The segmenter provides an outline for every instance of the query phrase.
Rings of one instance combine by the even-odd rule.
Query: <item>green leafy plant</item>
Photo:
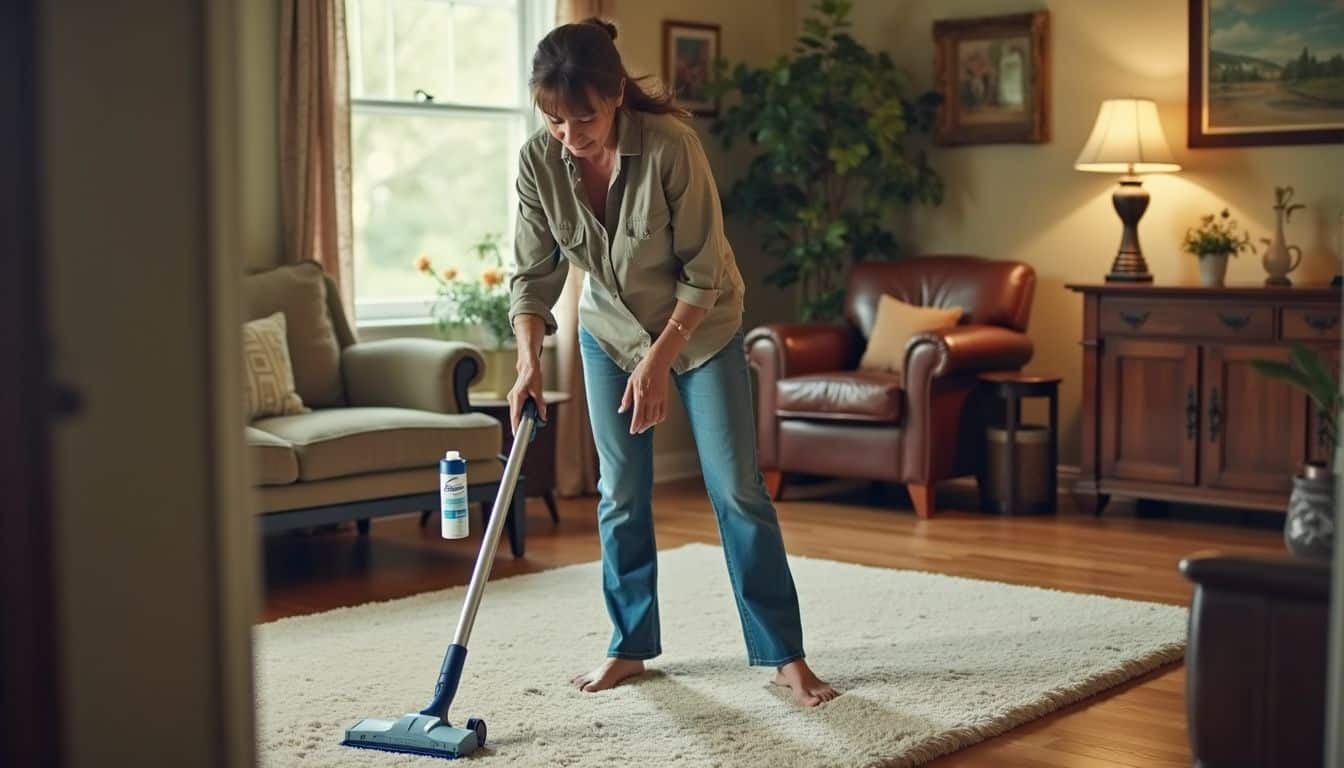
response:
[[[1334,371],[1325,364],[1318,352],[1296,341],[1291,346],[1291,363],[1257,358],[1251,361],[1252,367],[1263,375],[1288,382],[1308,395],[1316,406],[1320,424],[1331,451],[1337,445],[1338,423],[1341,407],[1344,403]]]
[[[899,246],[886,225],[898,210],[915,202],[938,204],[942,200],[943,181],[927,163],[925,154],[905,147],[909,135],[931,131],[941,97],[932,91],[911,98],[909,85],[888,54],[869,52],[846,31],[850,26],[850,0],[822,0],[814,5],[817,15],[806,19],[794,50],[763,69],[739,64],[729,72],[727,63],[719,59],[710,91],[714,95],[736,94],[741,98],[711,126],[726,150],[741,138],[760,151],[724,199],[727,210],[741,212],[763,225],[762,250],[777,260],[778,266],[765,280],[781,288],[801,282],[803,320],[838,317],[842,304],[844,275],[852,262],[873,258],[892,258]]]
[[[456,267],[450,265],[437,272],[429,256],[423,253],[416,259],[415,268],[436,280],[436,300],[429,312],[441,334],[453,329],[480,327],[489,332],[496,349],[502,348],[513,336],[509,318],[510,295],[509,288],[509,273],[504,267],[499,245],[501,235],[487,234],[470,248],[475,257],[486,264],[477,280],[463,278]]]
[[[1210,214],[1201,217],[1199,226],[1188,229],[1183,242],[1183,251],[1199,256],[1224,253],[1236,256],[1240,251],[1251,249],[1249,232],[1243,230],[1238,234],[1238,224],[1231,216],[1229,210],[1225,208],[1218,215]]]

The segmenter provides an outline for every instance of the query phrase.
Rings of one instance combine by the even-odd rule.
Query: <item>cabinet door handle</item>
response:
[[[1122,311],[1118,313],[1122,321],[1136,329],[1144,324],[1150,315],[1150,311],[1134,312],[1130,312]]]
[[[1250,314],[1234,315],[1219,311],[1218,315],[1221,322],[1227,327],[1238,332],[1250,322]]]
[[[1211,442],[1215,442],[1218,440],[1222,424],[1223,413],[1220,406],[1219,395],[1218,389],[1216,387],[1212,389],[1208,416],[1209,420],[1209,437]]]
[[[1187,438],[1191,440],[1197,439],[1198,435],[1198,399],[1195,387],[1191,386],[1188,390],[1186,407],[1185,411],[1186,421]]]
[[[1334,314],[1306,314],[1304,317],[1305,322],[1311,327],[1319,332],[1324,332],[1334,327],[1339,322],[1339,316]]]

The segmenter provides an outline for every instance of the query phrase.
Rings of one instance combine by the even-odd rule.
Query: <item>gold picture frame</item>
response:
[[[937,89],[943,98],[934,132],[935,143],[946,145],[1010,143],[1042,143],[1050,141],[1050,88],[1049,11],[1019,14],[935,21],[933,30]]]
[[[713,74],[714,63],[720,56],[720,26],[716,24],[671,20],[663,20],[662,81],[681,106],[698,116],[716,117],[719,110],[718,98],[708,98],[705,90]]]

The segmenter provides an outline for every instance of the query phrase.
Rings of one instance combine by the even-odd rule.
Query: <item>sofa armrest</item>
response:
[[[1180,561],[1179,570],[1190,581],[1199,587],[1253,595],[1276,596],[1327,603],[1330,595],[1330,567],[1328,562],[1248,556],[1211,555],[1193,555]]]
[[[1326,733],[1331,563],[1256,556],[1203,555],[1182,559],[1179,570],[1195,586],[1190,605],[1186,654],[1186,686],[1187,732],[1195,765],[1321,766]]]
[[[759,363],[767,362],[762,355],[773,357],[775,377],[780,378],[830,371],[844,370],[852,367],[854,357],[855,333],[849,326],[839,324],[798,323],[794,324],[770,324],[755,328],[746,335],[745,343],[749,355]]]
[[[397,338],[355,343],[342,351],[341,365],[349,404],[353,406],[390,406],[444,413],[464,413],[470,411],[467,390],[484,372],[484,359],[473,345],[463,342],[416,338]]]
[[[1031,359],[1034,349],[1031,340],[1023,333],[998,326],[973,324],[957,326],[945,330],[922,332],[912,337],[907,346],[905,371],[910,375],[906,378],[941,377],[997,370],[1018,370]]]

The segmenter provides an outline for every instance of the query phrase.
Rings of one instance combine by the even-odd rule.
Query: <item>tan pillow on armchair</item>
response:
[[[915,335],[922,332],[945,329],[957,325],[964,311],[960,307],[944,308],[922,307],[903,302],[889,295],[882,295],[879,300],[875,321],[859,366],[861,370],[901,372],[908,342]]]
[[[331,319],[325,279],[322,268],[316,262],[306,261],[295,264],[285,265],[247,276],[243,282],[244,322],[271,316],[274,312],[283,312],[286,320],[288,348],[294,371],[295,389],[306,404],[312,407],[338,407],[346,404],[340,365],[341,345]]]
[[[294,376],[286,339],[286,321],[283,313],[277,312],[267,317],[243,324],[243,338],[245,390],[245,410],[249,422],[262,417],[305,413],[310,411],[295,390]]]

